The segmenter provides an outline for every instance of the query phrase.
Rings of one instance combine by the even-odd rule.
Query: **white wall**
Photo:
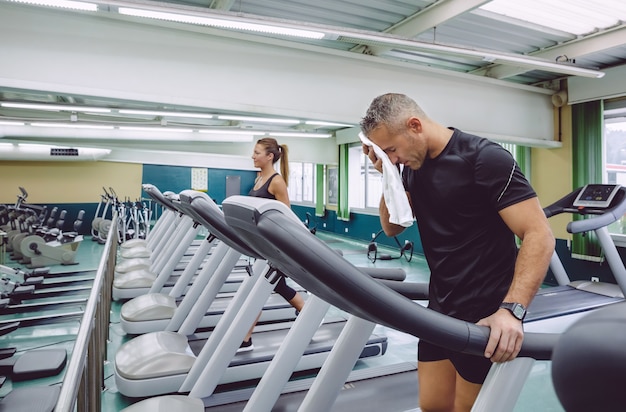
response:
[[[499,81],[478,79],[468,75],[450,76],[398,63],[392,65],[372,56],[363,56],[311,47],[295,48],[285,42],[271,41],[264,43],[248,41],[253,38],[234,34],[231,38],[216,36],[217,30],[190,28],[183,30],[112,19],[102,15],[90,15],[35,8],[0,2],[0,86],[115,98],[282,115],[357,124],[373,97],[384,92],[403,92],[415,98],[432,117],[445,124],[458,127],[477,134],[505,136],[509,138],[553,140],[553,118],[549,92],[527,87],[513,87]],[[331,163],[337,160],[336,141],[316,139],[312,144],[295,144],[292,150],[292,159]]]

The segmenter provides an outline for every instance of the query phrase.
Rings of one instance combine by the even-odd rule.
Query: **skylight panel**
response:
[[[577,35],[582,35],[613,26],[626,19],[626,2],[622,0],[526,0],[522,1],[516,0],[494,0],[480,7],[480,9],[553,29],[559,30]]]

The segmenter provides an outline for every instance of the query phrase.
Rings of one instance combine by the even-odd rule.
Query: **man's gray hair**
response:
[[[403,94],[389,93],[376,97],[372,102],[360,123],[361,130],[367,136],[380,125],[385,125],[392,131],[396,131],[403,127],[404,121],[411,116],[422,118],[426,117],[424,112],[415,101]]]

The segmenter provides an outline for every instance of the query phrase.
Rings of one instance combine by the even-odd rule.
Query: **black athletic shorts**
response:
[[[431,344],[425,341],[420,340],[418,344],[418,360],[423,362],[443,360],[446,359],[450,360],[461,377],[472,383],[481,384],[483,383],[492,364],[491,360],[484,357],[460,353]]]
[[[288,302],[292,300],[296,295],[297,291],[289,286],[287,284],[284,275],[278,281],[274,289],[275,292],[280,295]]]

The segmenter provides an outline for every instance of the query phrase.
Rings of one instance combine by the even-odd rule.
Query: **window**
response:
[[[349,207],[352,209],[375,209],[377,212],[382,192],[382,174],[377,171],[373,166],[371,162],[362,151],[362,146],[360,145],[349,148],[349,172],[349,189],[348,193],[349,199]]]
[[[516,151],[517,145],[510,143],[498,142],[501,146],[511,153],[515,158],[516,155]]]
[[[288,190],[290,201],[294,202],[309,203],[315,203],[315,165],[312,163],[290,162],[289,165],[290,166]]]
[[[603,183],[626,185],[626,100],[617,100],[615,101],[606,101],[604,105],[604,144]],[[620,243],[626,242],[626,220],[623,218],[609,226],[609,232],[613,235],[623,235],[623,239],[619,239]],[[617,243],[618,240],[613,236]]]
[[[605,156],[604,169],[604,179],[606,183],[626,185],[626,107],[622,109],[619,108],[604,110],[604,152]],[[626,105],[626,102],[622,102]]]
[[[604,172],[605,176],[604,180],[608,183],[626,185],[626,117],[618,119],[605,120],[604,136],[605,140],[605,157]]]

